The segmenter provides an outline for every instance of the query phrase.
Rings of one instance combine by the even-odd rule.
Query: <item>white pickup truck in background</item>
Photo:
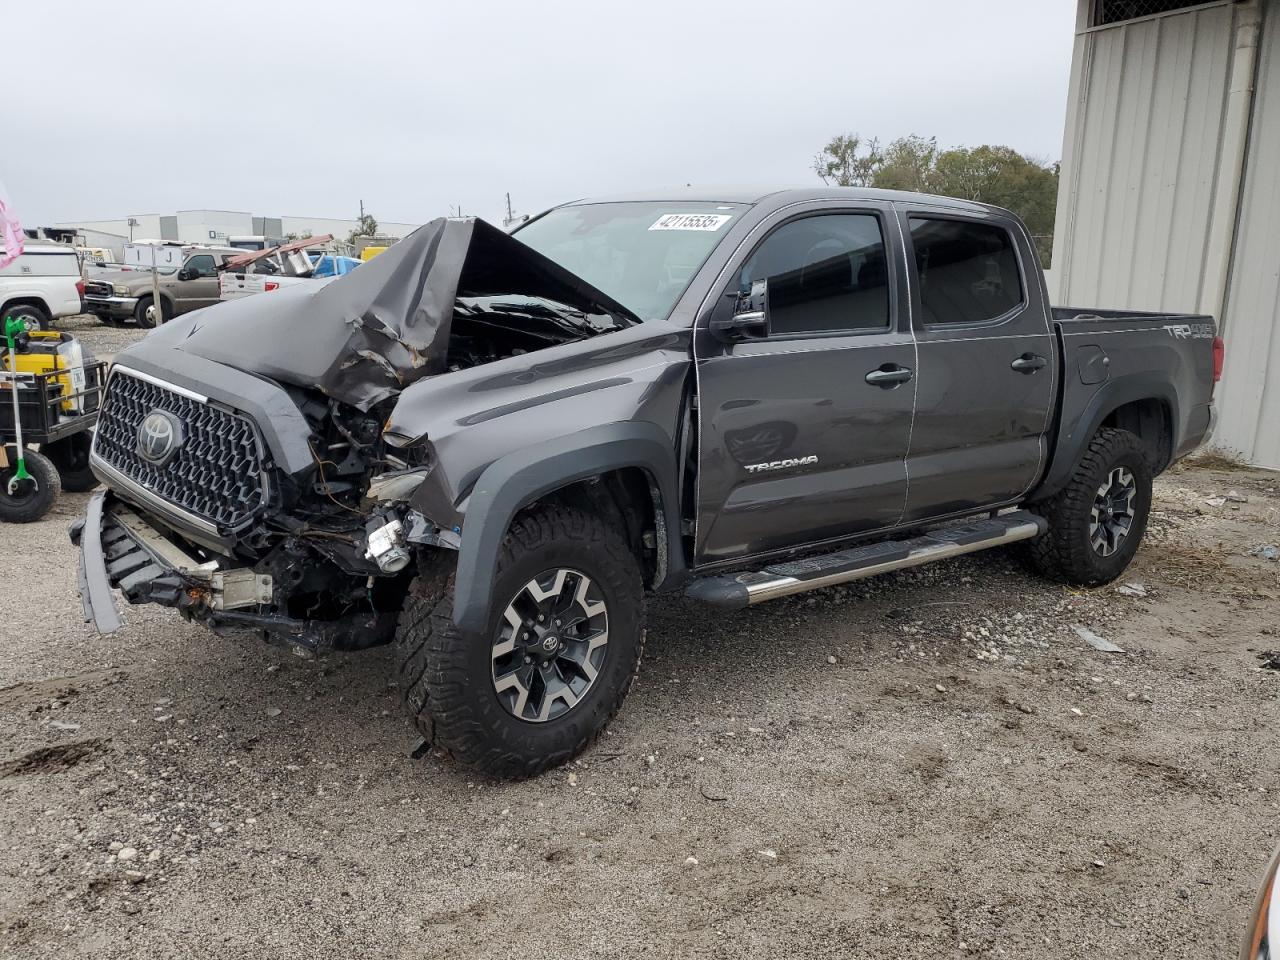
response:
[[[310,277],[303,277],[236,272],[228,270],[221,274],[219,280],[219,299],[223,301],[237,299],[246,296],[277,290],[284,286],[294,285],[309,282]]]
[[[247,252],[227,262],[219,277],[219,299],[225,301],[277,290],[283,287],[311,282],[316,269],[316,262],[305,252],[309,248],[329,243],[332,239],[331,234],[301,239],[275,247]]]
[[[53,319],[81,313],[84,288],[79,259],[74,247],[57,244],[26,244],[23,254],[0,271],[0,320],[11,316],[22,320],[30,330],[48,329]]]

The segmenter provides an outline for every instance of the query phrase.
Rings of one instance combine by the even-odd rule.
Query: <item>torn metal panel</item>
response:
[[[521,297],[550,302],[544,309],[554,318],[558,306],[600,319],[596,326],[625,326],[637,321],[633,314],[615,300],[484,221],[470,218],[434,220],[348,275],[274,293],[270,298],[251,298],[223,303],[214,311],[200,311],[157,330],[148,341],[289,384],[317,389],[335,399],[365,411],[417,380],[447,370],[450,335],[459,298]]]

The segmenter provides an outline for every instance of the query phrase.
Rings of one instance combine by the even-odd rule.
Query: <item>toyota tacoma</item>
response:
[[[982,204],[869,189],[825,189],[588,199],[553,208],[508,235],[476,219],[437,219],[346,277],[197,311],[165,325],[114,357],[90,462],[104,485],[74,528],[86,617],[107,633],[121,625],[113,595],[166,606],[212,630],[247,629],[316,654],[394,643],[398,686],[411,721],[434,747],[495,776],[527,776],[571,758],[599,736],[636,678],[643,648],[645,596],[675,591],[724,610],[1014,542],[1041,572],[1076,585],[1106,584],[1125,570],[1145,533],[1154,476],[1207,438],[1223,349],[1211,317],[1051,307],[1030,235],[1014,214]]]

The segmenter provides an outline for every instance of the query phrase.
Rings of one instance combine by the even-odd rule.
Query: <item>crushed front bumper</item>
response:
[[[213,630],[245,628],[263,631],[266,636],[316,653],[360,649],[389,641],[396,618],[369,612],[327,621],[296,619],[284,614],[270,575],[245,567],[232,567],[223,559],[200,561],[130,505],[107,490],[92,495],[85,518],[72,525],[69,532],[72,542],[80,547],[79,584],[85,620],[94,624],[99,633],[110,634],[123,625],[113,594],[118,590],[130,604],[153,603],[178,609],[180,614]]]
[[[118,589],[130,603],[153,603],[175,607],[202,606],[215,614],[272,603],[272,577],[245,568],[223,569],[219,561],[200,561],[155,527],[129,506],[112,498],[108,491],[100,491],[91,498],[85,519],[72,526],[70,536],[80,547],[79,581],[86,622],[93,622],[101,634],[112,632],[122,624],[112,592]]]

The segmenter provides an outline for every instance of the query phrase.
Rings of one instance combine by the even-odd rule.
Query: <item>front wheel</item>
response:
[[[1145,532],[1152,499],[1152,471],[1142,439],[1128,431],[1103,427],[1092,439],[1066,488],[1051,499],[1031,507],[1048,521],[1048,532],[1029,546],[1032,562],[1044,574],[1075,585],[1088,586],[1104,584],[1116,579],[1129,566]]]
[[[32,304],[20,304],[6,309],[0,321],[10,318],[18,320],[27,332],[32,332],[48,330],[51,324],[50,316],[40,307]]]
[[[158,319],[152,296],[147,295],[139,298],[134,311],[134,319],[139,327],[150,329],[155,327],[158,322],[167,322],[172,316],[172,308],[167,300],[161,299],[161,315]]]
[[[515,520],[499,557],[487,632],[483,637],[465,637],[452,625],[452,583],[439,577],[419,576],[406,601],[396,636],[402,698],[416,726],[426,741],[482,772],[503,777],[531,776],[574,757],[594,741],[617,712],[638,671],[643,645],[643,598],[640,565],[619,532],[594,515],[564,506],[544,506]]]

